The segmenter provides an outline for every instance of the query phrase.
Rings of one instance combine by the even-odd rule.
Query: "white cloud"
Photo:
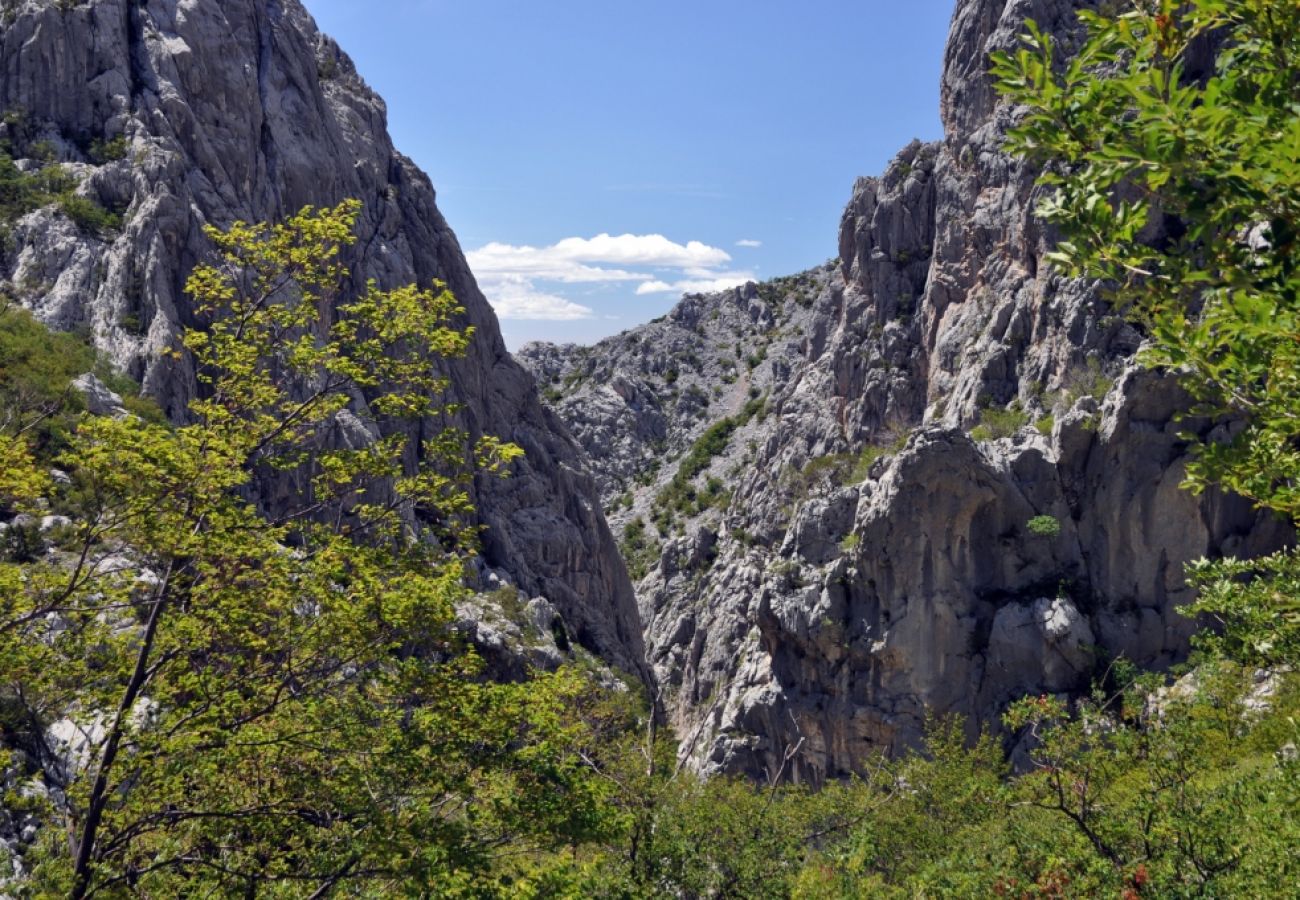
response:
[[[479,249],[465,254],[471,267],[480,280],[489,282],[498,276],[526,276],[537,279],[570,283],[605,283],[617,281],[644,281],[645,275],[619,269],[609,269],[590,266],[556,252],[555,247],[541,248],[490,243]]]
[[[635,295],[718,291],[752,280],[752,273],[722,270],[732,257],[725,251],[699,241],[675,242],[659,234],[638,235],[602,233],[590,238],[570,237],[544,247],[491,242],[465,255],[486,296],[502,318],[557,320],[571,320],[592,317],[593,310],[564,296],[560,285],[637,283]]]
[[[491,305],[501,319],[527,319],[535,321],[575,321],[592,317],[591,308],[556,295],[528,289],[517,289],[495,293],[491,299]]]
[[[638,286],[636,292],[637,296],[658,293],[666,293],[674,290],[673,285],[660,280],[654,280],[645,282]]]
[[[556,253],[571,259],[592,262],[672,268],[701,267],[712,267],[728,263],[731,258],[726,252],[698,241],[690,241],[684,245],[673,242],[659,234],[643,235],[624,234],[617,237],[604,233],[590,239],[566,238],[550,248]]]
[[[619,269],[602,268],[590,264],[605,264],[659,268],[712,268],[729,262],[731,258],[726,252],[698,241],[678,244],[658,234],[644,235],[625,234],[618,236],[603,233],[592,238],[566,238],[548,247],[517,246],[494,242],[466,254],[471,267],[480,278],[495,273],[513,273],[533,275],[538,278],[572,283],[646,280],[648,276]]]
[[[736,246],[743,248],[758,248],[762,246],[763,242],[759,240],[749,239],[743,239],[736,241]]]
[[[636,295],[645,295],[659,293],[710,293],[722,291],[756,280],[752,272],[729,272],[727,273],[714,273],[715,277],[701,278],[689,278],[670,283],[658,280],[643,283],[637,287]]]

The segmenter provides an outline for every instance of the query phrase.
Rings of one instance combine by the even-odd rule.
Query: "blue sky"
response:
[[[396,145],[431,175],[440,203],[498,316],[510,347],[536,339],[587,343],[664,314],[684,292],[797,272],[835,256],[838,218],[857,175],[876,174],[908,140],[939,138],[938,83],[952,0],[708,0],[638,3],[613,0],[305,0],[323,29],[340,41],[366,79],[386,100]]]

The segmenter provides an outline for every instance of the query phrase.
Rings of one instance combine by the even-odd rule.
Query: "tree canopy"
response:
[[[462,563],[474,548],[464,479],[477,470],[503,474],[519,449],[487,438],[472,448],[453,427],[425,438],[415,425],[447,414],[439,364],[464,352],[472,334],[454,323],[462,311],[445,288],[368,289],[345,298],[340,249],[351,241],[358,203],[305,211],[282,223],[208,231],[219,257],[195,270],[187,286],[205,326],[185,333],[201,387],[186,424],[175,426],[136,417],[81,417],[53,460],[69,477],[55,484],[24,427],[11,427],[0,440],[0,501],[40,516],[46,498],[69,517],[54,552],[0,563],[0,680],[8,728],[23,731],[46,790],[32,799],[51,823],[27,859],[38,896],[172,896],[205,892],[307,896],[347,882],[377,890],[468,891],[502,872],[498,855],[584,838],[600,826],[599,790],[570,746],[573,727],[560,711],[587,683],[569,672],[514,686],[480,678],[478,660],[453,627],[455,601],[464,595]],[[280,485],[273,516],[255,501],[267,485]]]

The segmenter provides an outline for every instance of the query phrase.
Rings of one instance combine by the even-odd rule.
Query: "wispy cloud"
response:
[[[647,295],[659,293],[712,293],[739,286],[756,279],[752,272],[734,272],[720,273],[717,277],[705,279],[687,279],[675,281],[671,283],[660,280],[649,281],[639,285],[636,291],[637,295]]]
[[[758,248],[762,246],[763,242],[759,240],[749,239],[743,239],[736,241],[736,246],[743,248]]]
[[[728,271],[731,256],[725,251],[699,241],[675,242],[659,234],[640,235],[603,233],[590,238],[570,237],[544,247],[493,242],[467,253],[467,259],[488,298],[501,318],[557,320],[568,320],[592,317],[592,309],[563,296],[566,285],[612,285],[636,283],[635,295],[676,292],[681,293],[720,290],[752,280],[752,273]]]
[[[490,300],[499,317],[503,319],[514,319],[552,321],[572,321],[593,318],[592,309],[560,296],[535,289],[526,278],[502,278],[493,287]]]

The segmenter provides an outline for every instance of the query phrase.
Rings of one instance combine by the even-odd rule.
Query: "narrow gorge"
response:
[[[1122,220],[1141,191],[1155,210],[1145,228],[1115,229],[1156,256],[1192,245],[1182,321],[1117,306],[1115,285],[1062,274],[1070,220],[1044,214],[1044,173],[1078,176],[1066,161],[1040,165],[1008,148],[1036,107],[990,67],[1042,63],[1040,91],[1150,74],[1140,52],[1110,48],[1076,71],[1098,39],[1153,41],[1154,88],[1131,89],[1135,108],[1172,94],[1188,119],[1230,95],[1276,127],[1269,145],[1300,147],[1300,30],[1265,0],[1135,1],[1118,27],[1098,0],[955,0],[939,80],[942,139],[906,143],[882,172],[852,183],[837,230],[827,222],[824,262],[795,273],[682,297],[666,315],[587,345],[533,341],[510,353],[498,318],[510,319],[485,251],[464,252],[428,175],[394,147],[385,102],[301,0],[0,0],[0,897],[317,897],[1258,896],[1259,885],[1295,883],[1298,629],[1296,351],[1300,153],[1204,182],[1173,165],[1150,190],[1130,170],[1085,201]],[[612,253],[585,272],[613,278],[629,296],[682,290]],[[1259,172],[1260,189],[1209,228],[1191,215]],[[1215,402],[1229,380],[1193,378],[1239,354],[1249,402]],[[674,271],[715,286],[748,279],[689,258]],[[1148,155],[1205,136],[1182,121],[1177,141],[1152,128]],[[701,242],[605,233],[710,255],[732,257]],[[1167,182],[1196,196],[1176,216],[1159,203]],[[1178,344],[1224,334],[1208,366]],[[1260,433],[1257,473],[1231,456]],[[1263,21],[1278,40],[1232,44]],[[1268,63],[1264,87],[1231,80]],[[1139,288],[1163,276],[1129,265]]]

